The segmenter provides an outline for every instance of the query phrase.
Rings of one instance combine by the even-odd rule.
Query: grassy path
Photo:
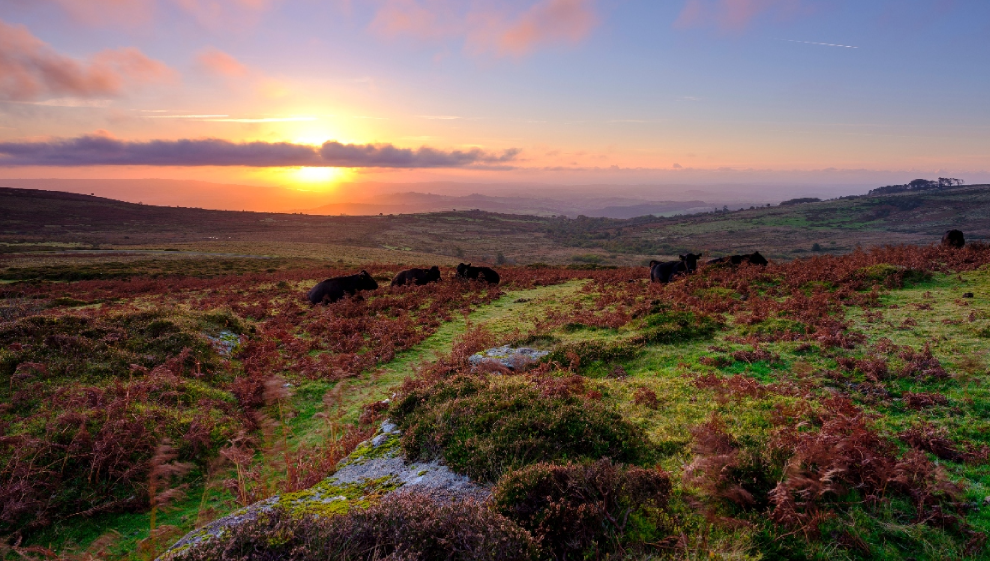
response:
[[[387,398],[406,377],[413,375],[416,366],[450,352],[455,341],[471,325],[483,325],[497,335],[510,335],[517,330],[526,332],[542,312],[571,296],[580,289],[584,281],[572,281],[564,284],[525,290],[511,290],[497,300],[474,310],[467,318],[459,317],[442,325],[438,331],[416,346],[397,354],[394,360],[374,371],[354,378],[333,382],[319,380],[302,382],[294,390],[292,405],[295,415],[290,422],[292,436],[290,446],[315,443],[328,437],[328,426],[322,412],[331,417],[339,417],[338,424],[356,424],[363,404]],[[57,525],[40,538],[40,543],[56,551],[87,552],[101,558],[132,559],[153,559],[149,552],[141,552],[140,544],[149,534],[149,513],[121,513],[94,517],[86,524]],[[168,511],[158,513],[158,524],[176,528],[160,540],[162,546],[193,529],[204,512],[213,520],[235,509],[230,500],[230,494],[215,484],[204,493],[204,479],[200,480],[189,488],[185,499],[177,502]],[[341,397],[330,411],[324,404],[324,395],[332,390]],[[96,549],[99,537],[112,534],[114,543],[104,550]]]
[[[339,390],[330,382],[316,381],[303,384],[297,391],[296,408],[299,414],[293,423],[293,432],[303,439],[323,436],[317,428],[322,421],[313,415],[321,408],[324,394],[332,388],[342,396],[334,411],[326,411],[332,415],[341,415],[341,422],[347,424],[356,422],[362,406],[367,403],[388,398],[394,389],[407,377],[413,375],[415,367],[450,352],[456,339],[465,332],[467,324],[462,316],[441,326],[438,331],[416,346],[397,354],[395,359],[374,372],[338,382],[342,386]],[[483,325],[490,331],[498,335],[508,335],[518,330],[524,332],[533,326],[534,319],[544,310],[572,295],[583,286],[584,281],[572,281],[563,284],[532,289],[509,291],[501,298],[472,312],[466,320],[473,325]]]

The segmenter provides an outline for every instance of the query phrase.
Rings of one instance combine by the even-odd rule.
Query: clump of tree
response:
[[[809,203],[821,202],[821,198],[811,197],[806,197],[802,198],[797,198],[784,201],[780,203],[780,206],[790,206]]]
[[[944,190],[961,186],[965,183],[964,180],[953,178],[940,178],[936,180],[916,179],[904,185],[891,185],[871,190],[868,194],[873,195],[891,194],[910,191]]]

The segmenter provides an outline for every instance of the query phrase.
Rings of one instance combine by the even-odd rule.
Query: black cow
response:
[[[964,247],[965,243],[963,232],[957,229],[953,229],[946,232],[943,237],[941,243],[943,246],[957,249]]]
[[[497,272],[490,268],[486,267],[474,267],[469,264],[460,263],[457,267],[456,271],[457,277],[474,280],[482,280],[492,284],[499,284],[500,278]]]
[[[679,256],[680,260],[664,262],[654,261],[650,261],[650,274],[651,282],[668,283],[678,274],[688,274],[694,272],[697,268],[697,263],[702,254],[690,254]]]
[[[403,286],[407,284],[413,284],[418,286],[433,282],[442,281],[441,274],[439,266],[434,266],[429,269],[415,268],[399,272],[392,280],[391,286]]]
[[[748,263],[754,265],[765,266],[769,264],[768,260],[761,255],[758,251],[748,254],[726,256],[710,260],[706,263],[709,265],[722,265],[722,264],[735,266],[744,263]]]
[[[314,286],[306,295],[312,304],[333,303],[341,299],[346,295],[354,295],[357,291],[366,290],[375,290],[379,288],[378,284],[367,271],[362,270],[359,274],[329,278]]]

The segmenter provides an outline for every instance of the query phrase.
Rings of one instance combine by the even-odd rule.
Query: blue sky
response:
[[[429,180],[592,182],[819,181],[892,182],[920,176],[953,175],[974,181],[990,179],[990,2],[973,0],[669,0],[638,1],[550,0],[350,0],[7,0],[0,11],[0,177],[186,177],[260,183]],[[148,152],[148,141],[170,151],[179,140],[222,140],[228,153],[247,141],[256,143],[250,155],[276,142],[318,146],[328,140],[355,147],[386,146],[416,154],[421,147],[444,158],[402,158],[403,164],[385,168],[360,160],[260,166],[236,159],[135,158]],[[76,153],[86,137],[111,138],[123,157],[113,160]],[[446,157],[474,151],[476,158]]]

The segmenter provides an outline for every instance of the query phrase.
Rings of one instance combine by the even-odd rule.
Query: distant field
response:
[[[938,241],[945,230],[960,227],[970,239],[990,238],[990,186],[973,186],[954,190],[852,198],[790,206],[664,218],[649,216],[625,220],[585,218],[567,219],[467,211],[409,215],[336,217],[267,213],[214,211],[130,204],[90,196],[30,190],[0,189],[0,266],[36,266],[39,253],[46,255],[46,263],[64,260],[77,264],[119,261],[218,258],[244,259],[277,257],[349,264],[367,262],[453,265],[460,261],[495,263],[501,253],[506,263],[593,264],[620,266],[640,265],[654,258],[671,258],[690,251],[712,256],[758,250],[773,259],[789,259],[819,253],[843,254],[855,248],[894,244],[926,244]],[[108,250],[148,251],[152,253],[104,253]]]

